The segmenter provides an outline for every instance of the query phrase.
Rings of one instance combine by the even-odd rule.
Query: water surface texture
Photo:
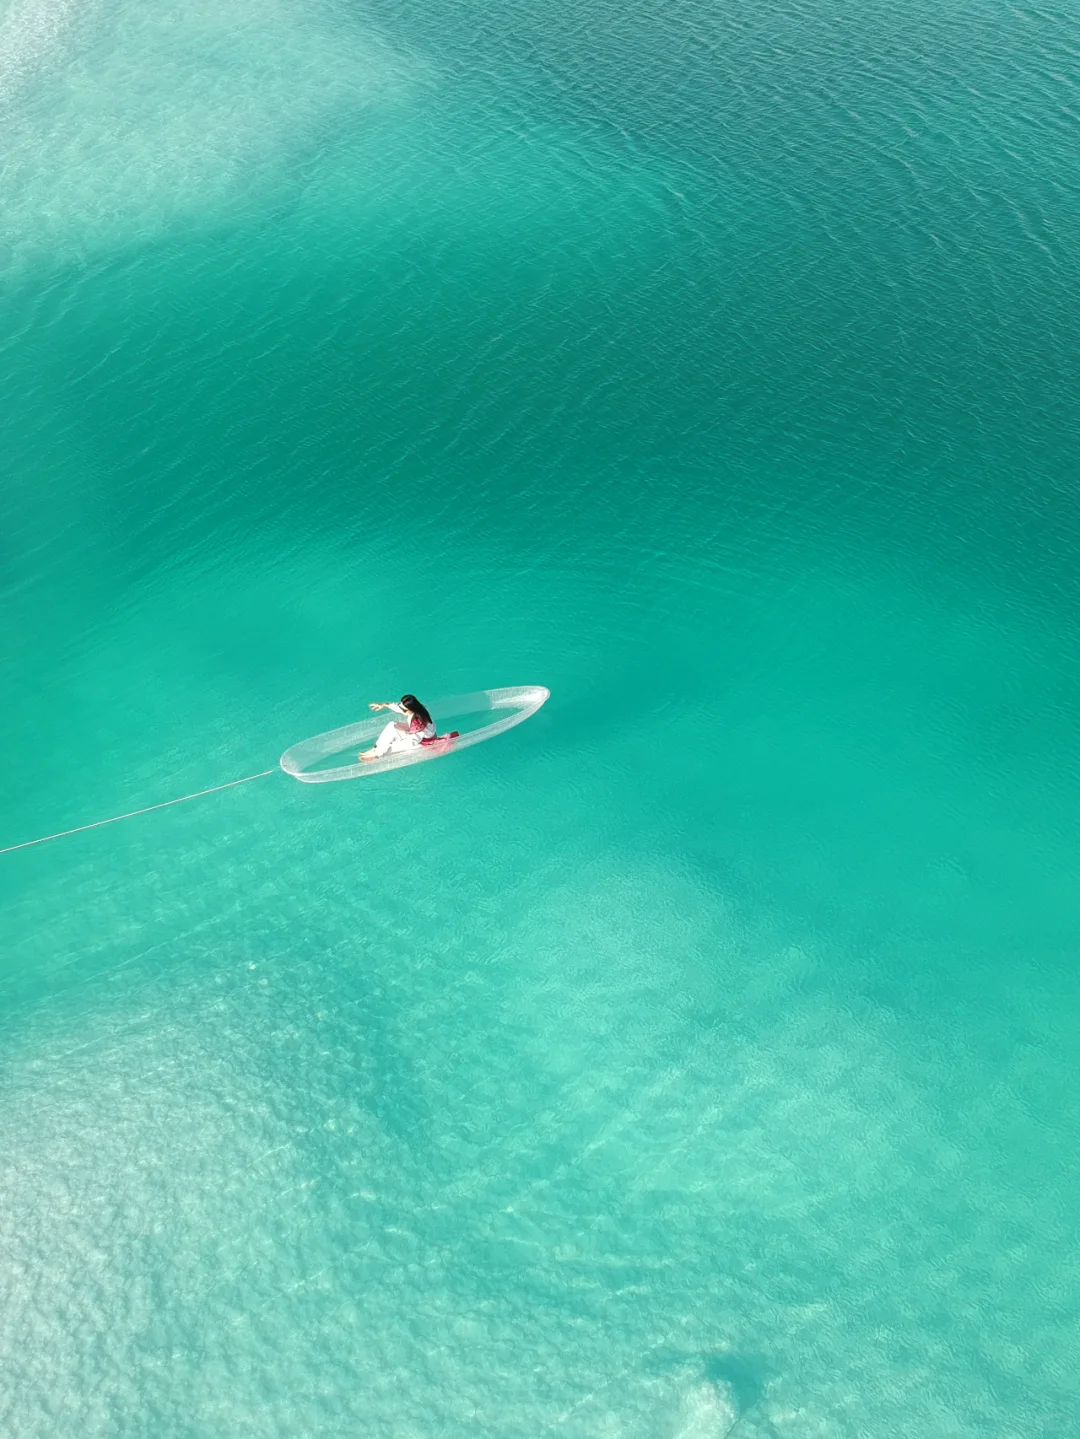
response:
[[[248,0],[164,7],[128,0],[9,0],[0,20],[0,745],[0,847],[267,769],[288,744],[361,717],[369,700],[541,683],[553,699],[520,729],[449,759],[350,783],[305,787],[279,774],[175,808],[0,857],[1,1430],[9,1436],[358,1436],[381,1439],[1065,1439],[1078,1433],[1078,1022],[1080,591],[1076,400],[1080,390],[1080,77],[1075,9],[966,0],[777,3]]]

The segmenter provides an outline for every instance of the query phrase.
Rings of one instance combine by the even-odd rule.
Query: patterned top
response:
[[[436,729],[434,723],[424,724],[417,715],[410,715],[409,731],[412,736],[421,741],[436,738]],[[393,702],[387,707],[392,711],[403,716],[408,713],[400,703]]]

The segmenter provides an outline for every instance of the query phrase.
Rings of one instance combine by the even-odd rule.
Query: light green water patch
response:
[[[375,1431],[393,1432],[404,1406],[386,1375],[408,1380],[407,1410],[438,1426],[520,1431],[563,1424],[584,1435],[603,1422],[629,1433],[665,1424],[709,1389],[710,1364],[734,1351],[769,1390],[761,1422],[795,1434],[824,1423],[942,1425],[973,1433],[991,1414],[970,1398],[973,1354],[1014,1385],[1031,1383],[1003,1357],[1029,1319],[1022,1302],[1046,1276],[1028,1266],[1026,1234],[1065,1222],[972,1149],[986,1072],[977,1064],[969,1099],[953,1054],[854,993],[835,956],[787,946],[741,922],[700,879],[622,844],[614,857],[582,817],[608,816],[590,793],[546,805],[533,785],[471,780],[425,806],[425,844],[415,854],[391,835],[308,829],[303,854],[282,834],[203,852],[203,883],[217,903],[242,891],[242,910],[150,952],[95,992],[108,1004],[43,1014],[6,1119],[10,1143],[46,1146],[4,1212],[17,1227],[32,1210],[51,1213],[54,1262],[37,1281],[62,1304],[69,1264],[88,1244],[98,1248],[111,1345],[131,1384],[126,1402],[176,1425],[174,1390],[153,1359],[163,1345],[186,1367],[198,1359],[200,1423],[318,1423],[311,1350],[286,1339],[296,1329],[320,1350],[319,1370],[343,1376]],[[119,1323],[110,1292],[134,1262],[138,1294],[157,1272],[172,1276],[154,1305],[134,1302]],[[982,1125],[1029,1127],[1004,1075]],[[1040,1356],[1043,1392],[1062,1386],[1064,1329]],[[127,1218],[110,1221],[92,1194],[121,1191]],[[967,1195],[944,1219],[941,1192],[960,1172]],[[123,1179],[121,1137],[139,1153],[139,1187]],[[137,1253],[110,1245],[117,1222],[144,1235]],[[103,1361],[92,1311],[83,1335],[92,1371]],[[959,1114],[933,1100],[945,1063]],[[872,1355],[859,1336],[887,1324],[892,1342]],[[63,1153],[64,1195],[40,1189]],[[270,870],[303,873],[305,887],[285,892]],[[707,1403],[718,1423],[731,1397],[720,1383]],[[163,919],[178,931],[179,886]],[[344,1391],[334,1391],[334,1414],[351,1413]]]
[[[23,0],[6,10],[0,31],[0,94],[7,138],[0,178],[4,217],[0,235],[0,260],[9,279],[99,260],[181,233],[185,238],[236,223],[294,196],[307,167],[335,134],[371,107],[398,102],[432,77],[424,59],[400,56],[379,34],[336,5],[302,8],[284,0],[252,0],[240,10],[196,4],[164,13],[109,3],[50,7]]]

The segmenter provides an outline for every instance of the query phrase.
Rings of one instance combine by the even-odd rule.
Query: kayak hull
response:
[[[358,750],[369,747],[386,722],[383,716],[375,716],[298,742],[283,753],[278,764],[284,772],[304,783],[326,783],[366,776],[444,756],[479,743],[503,733],[526,720],[546,702],[550,692],[540,685],[478,691],[471,694],[445,697],[427,706],[434,720],[492,715],[490,722],[429,744],[418,744],[414,749],[394,752],[368,762],[326,765],[324,761],[352,749]]]

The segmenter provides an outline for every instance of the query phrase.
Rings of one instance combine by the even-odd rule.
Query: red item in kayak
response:
[[[459,731],[451,731],[446,734],[420,740],[420,744],[425,747],[447,743],[459,737]]]

